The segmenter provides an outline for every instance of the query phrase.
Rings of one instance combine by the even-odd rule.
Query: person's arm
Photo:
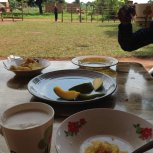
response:
[[[121,23],[118,28],[119,28],[118,35],[118,41],[122,49],[126,51],[133,51],[150,44],[153,43],[153,21],[150,26],[150,28],[144,28],[140,29],[135,32],[132,31],[132,25],[131,23],[123,24]]]
[[[133,7],[126,5],[121,8],[120,9],[118,13],[118,17],[121,23],[119,24],[118,29],[119,27],[118,34],[118,41],[122,49],[126,51],[133,51],[140,48],[150,44],[153,43],[153,23],[151,23],[150,28],[144,28],[140,29],[135,32],[133,32],[132,28],[131,19],[133,18],[131,17],[135,15],[135,11],[134,7]]]

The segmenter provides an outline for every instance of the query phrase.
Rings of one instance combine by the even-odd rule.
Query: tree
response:
[[[60,3],[65,3],[65,0],[58,0],[55,2]]]
[[[153,3],[153,0],[149,0],[148,3]]]
[[[11,9],[15,8],[15,0],[9,0],[9,4],[11,8]]]
[[[33,0],[28,0],[27,2],[28,6],[33,7],[35,6],[35,1]]]
[[[80,0],[75,0],[75,2],[73,3],[80,4]]]
[[[98,1],[94,1],[96,2],[96,7],[98,8],[95,8],[101,10],[99,11],[103,13],[105,10],[113,10],[113,13],[117,13],[117,12],[119,9],[121,5],[125,4],[127,0],[96,0]]]

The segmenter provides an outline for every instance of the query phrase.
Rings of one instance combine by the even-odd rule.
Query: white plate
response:
[[[77,57],[72,59],[72,63],[81,67],[97,68],[104,68],[113,66],[117,64],[118,62],[118,60],[114,58],[105,56],[92,56],[88,55],[90,56],[83,56]]]
[[[132,114],[116,110],[109,109],[103,108],[98,108],[94,109],[89,109],[75,114],[69,117],[63,121],[58,129],[56,134],[55,145],[58,152],[59,153],[85,153],[84,150],[90,145],[93,140],[103,141],[107,141],[110,143],[115,144],[119,146],[120,150],[124,151],[128,151],[128,153],[130,153],[135,149],[143,144],[152,139],[152,130],[148,135],[148,137],[144,137],[147,136],[141,132],[141,128],[142,129],[147,132],[147,130],[153,129],[153,125],[141,118]],[[149,136],[151,136],[151,139],[150,138]]]
[[[30,93],[36,97],[46,101],[49,104],[53,103],[58,105],[62,104],[73,105],[92,103],[96,102],[94,101],[98,101],[102,102],[101,100],[106,97],[111,95],[116,89],[117,86],[115,81],[109,76],[104,74],[92,71],[86,70],[82,70],[76,69],[78,70],[74,70],[68,69],[70,70],[62,70],[45,73],[35,77],[36,78],[31,79],[29,83],[28,84],[28,89]],[[63,89],[65,90],[69,90],[72,87],[78,84],[89,82],[92,82],[95,78],[99,78],[98,77],[102,78],[103,82],[103,89],[97,92],[100,93],[106,93],[102,96],[86,100],[76,100],[70,101],[62,99],[55,94],[54,89],[55,86],[59,86]],[[93,91],[92,93],[97,93]]]

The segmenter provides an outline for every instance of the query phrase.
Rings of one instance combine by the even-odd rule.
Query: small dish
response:
[[[37,58],[32,58],[32,59],[37,61],[40,66],[41,67],[35,68],[37,69],[28,70],[24,70],[20,69],[22,70],[16,69],[11,69],[10,70],[11,66],[15,66],[17,67],[21,65],[21,64],[25,62],[26,59],[20,58],[14,58],[10,60],[11,59],[9,59],[3,62],[5,68],[10,71],[13,72],[18,76],[24,76],[24,77],[37,75],[41,73],[41,71],[50,65],[50,61],[45,59]]]
[[[145,120],[133,114],[117,110],[110,109],[104,108],[96,108],[94,109],[90,109],[82,111],[72,115],[64,120],[61,124],[57,130],[57,132],[55,138],[55,145],[58,153],[86,153],[85,150],[90,146],[93,141],[100,142],[107,142],[111,144],[117,145],[121,151],[123,151],[127,153],[130,153],[135,149],[139,147],[152,139],[153,139],[152,131],[153,129],[153,125]]]
[[[106,68],[116,65],[118,62],[118,60],[114,58],[106,56],[92,56],[88,55],[90,56],[82,56],[76,57],[72,59],[72,63],[81,67],[97,68]]]

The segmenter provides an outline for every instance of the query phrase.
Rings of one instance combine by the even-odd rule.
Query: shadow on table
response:
[[[64,104],[66,103],[62,104],[58,104],[58,102],[46,101],[43,100],[35,97],[32,97],[30,101],[33,102],[41,102],[46,103],[53,107],[55,111],[55,115],[56,117],[60,116],[64,116],[66,117],[71,115],[77,112],[88,109],[95,108],[112,108],[112,110],[115,106],[115,101],[113,96],[110,96],[105,98],[94,102],[82,104]]]
[[[7,86],[10,88],[19,90],[23,90],[27,89],[27,86],[28,82],[34,77],[25,77],[27,78],[23,77],[15,76],[14,77],[9,80],[8,79]]]

